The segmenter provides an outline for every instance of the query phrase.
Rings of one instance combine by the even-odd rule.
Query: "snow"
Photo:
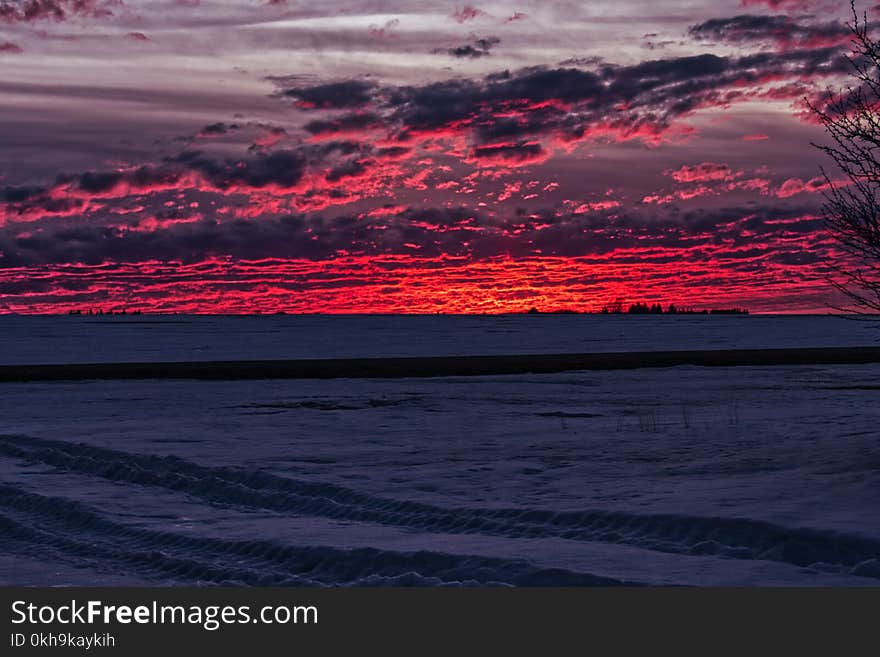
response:
[[[200,583],[345,585],[360,584],[506,584],[877,585],[880,557],[880,365],[704,368],[694,367],[534,375],[372,380],[142,381],[4,383],[0,400],[0,580],[3,584]],[[415,327],[437,327],[429,341],[404,340],[401,318],[366,318],[346,328],[347,352],[357,355],[510,351],[585,347],[574,326],[609,350],[663,345],[667,348],[871,344],[870,324],[830,318],[694,317],[670,318],[541,317],[411,318]],[[314,328],[327,318],[187,318],[169,329],[181,345],[194,345],[202,320],[225,331],[203,336],[204,354],[254,357],[268,347],[255,339],[297,326],[299,338],[284,356],[327,355],[335,338]],[[15,342],[28,348],[3,359],[26,363],[39,350],[21,334],[27,321],[36,321],[60,357],[142,358],[137,336],[157,350],[172,343],[160,327],[94,329],[114,337],[95,353],[77,352],[95,335],[72,332],[81,318],[16,318]],[[183,347],[163,358],[186,357]]]
[[[880,321],[857,321],[832,316],[714,315],[640,316],[550,315],[450,316],[318,316],[311,315],[251,316],[0,316],[0,364],[273,359],[564,353],[631,351],[795,347],[876,346],[880,337]]]

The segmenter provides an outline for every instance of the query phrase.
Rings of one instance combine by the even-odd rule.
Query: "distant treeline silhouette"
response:
[[[638,302],[627,305],[619,300],[605,306],[599,311],[580,311],[568,309],[558,309],[543,311],[533,307],[528,310],[526,314],[667,314],[749,314],[748,310],[741,308],[723,308],[707,309],[679,308],[674,304],[670,304],[665,309],[660,303],[650,304]],[[141,310],[128,311],[127,309],[116,310],[90,309],[73,309],[68,311],[67,315],[90,316],[137,315],[143,314]],[[281,311],[273,314],[286,314]]]
[[[102,309],[90,309],[92,308],[84,310],[80,309],[75,309],[68,311],[68,315],[97,315],[101,316],[106,315],[141,315],[141,310],[135,310],[130,312],[125,309],[117,310],[110,310],[106,311]]]
[[[660,303],[650,304],[643,302],[638,302],[627,305],[621,300],[617,300],[612,303],[603,307],[598,314],[664,314],[668,315],[687,314],[749,314],[749,311],[743,308],[727,308],[699,309],[680,307],[671,302],[665,309]],[[534,307],[529,310],[527,314],[596,314],[595,312],[586,311],[582,312],[567,309],[548,311],[540,311]]]
[[[699,310],[691,308],[680,308],[671,303],[668,307],[664,308],[658,303],[650,305],[643,302],[637,302],[630,305],[624,311],[624,306],[623,302],[617,301],[609,306],[605,306],[600,312],[604,314],[720,314],[748,314],[748,310],[741,308],[723,308],[705,309]]]

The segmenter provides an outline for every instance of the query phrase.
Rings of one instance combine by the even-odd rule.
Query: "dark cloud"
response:
[[[146,165],[125,171],[105,172],[86,172],[75,176],[63,175],[56,180],[55,187],[68,187],[76,191],[81,191],[88,195],[100,195],[109,193],[121,184],[125,184],[131,193],[146,192],[156,188],[161,188],[175,185],[183,176],[183,169],[168,164]]]
[[[692,26],[689,30],[689,35],[698,39],[742,45],[752,43],[772,44],[785,48],[818,48],[847,43],[852,37],[852,32],[845,24],[835,21],[817,22],[809,17],[796,17],[785,15],[741,15],[727,18],[715,18]]]
[[[382,159],[399,159],[411,154],[412,150],[408,147],[394,146],[384,147],[375,150],[375,154]]]
[[[289,214],[252,220],[219,220],[207,218],[155,228],[137,221],[124,225],[84,225],[76,221],[45,223],[39,231],[23,234],[14,226],[0,227],[0,267],[36,266],[48,264],[162,261],[198,262],[213,257],[253,260],[265,258],[328,259],[341,252],[365,255],[465,256],[475,260],[499,256],[526,257],[537,255],[575,257],[654,247],[676,249],[721,246],[731,249],[750,248],[761,254],[787,255],[787,264],[798,264],[798,243],[791,236],[824,235],[822,221],[807,214],[803,206],[734,207],[684,212],[601,211],[573,214],[552,207],[541,210],[517,210],[501,216],[476,212],[466,207],[436,208],[409,208],[372,215],[353,214],[331,217],[319,215]],[[765,244],[776,238],[787,240],[791,248],[781,247],[778,241],[772,249]]]
[[[249,147],[250,152],[264,151],[273,147],[287,136],[287,131],[282,127],[263,122],[238,122],[230,123],[219,121],[204,125],[195,135],[180,136],[176,139],[190,144],[199,139],[213,139],[222,137],[245,130],[250,130],[254,141]]]
[[[307,160],[300,151],[280,150],[267,153],[257,153],[245,159],[233,159],[219,160],[196,151],[188,151],[168,160],[173,165],[182,165],[201,174],[210,184],[222,190],[234,187],[242,186],[253,189],[259,189],[272,185],[283,187],[292,187],[301,180],[306,168]]]
[[[534,68],[513,73],[507,72],[493,75],[481,80],[460,79],[440,82],[418,87],[400,87],[380,90],[378,101],[391,111],[389,118],[392,125],[398,128],[403,136],[410,130],[423,131],[464,122],[478,126],[487,134],[492,132],[491,127],[496,121],[494,113],[508,106],[530,105],[555,100],[562,102],[578,102],[599,98],[604,92],[603,81],[597,73],[575,69],[552,69]],[[555,115],[553,121],[559,119],[558,113],[548,112]],[[542,131],[544,126],[532,125]],[[525,126],[520,132],[526,132],[529,126]],[[549,113],[543,110],[537,110],[544,115]]]
[[[7,187],[0,190],[0,198],[7,203],[20,203],[36,197],[42,193],[44,189],[40,187]]]
[[[199,136],[204,137],[218,136],[226,134],[231,130],[236,130],[241,127],[237,124],[232,124],[230,125],[223,122],[214,122],[216,123],[209,124],[203,127],[199,133]]]
[[[123,4],[119,0],[4,0],[0,5],[0,20],[8,22],[25,22],[49,19],[61,21],[72,15],[99,17],[112,15],[111,7]]]
[[[112,199],[132,198],[158,192],[191,190],[227,194],[271,191],[291,207],[320,209],[382,193],[396,183],[412,189],[427,184],[391,161],[409,157],[435,135],[453,137],[451,146],[440,146],[446,153],[471,166],[501,169],[542,162],[566,142],[578,139],[654,138],[677,119],[701,107],[723,105],[737,98],[748,98],[749,86],[809,77],[846,70],[847,62],[835,49],[759,53],[742,57],[697,56],[655,60],[628,66],[602,65],[591,69],[535,67],[497,73],[476,79],[455,79],[418,86],[382,86],[358,80],[281,89],[284,94],[336,109],[369,102],[373,109],[329,115],[306,124],[306,131],[321,138],[283,149],[255,148],[241,159],[190,150],[149,165],[115,171],[93,171],[61,177],[46,187],[17,187],[0,190],[5,205],[0,206],[0,221],[34,221],[45,215],[68,216],[85,212],[91,217]],[[204,126],[203,135],[222,135],[240,125],[220,122]],[[357,133],[367,130],[384,132],[377,146]],[[252,217],[262,213],[254,207]]]
[[[336,166],[324,177],[328,182],[335,182],[345,178],[358,176],[364,173],[367,169],[371,162],[367,160],[357,159],[353,159]]]
[[[325,140],[280,150],[268,149],[287,133],[271,125],[214,123],[204,126],[198,136],[219,136],[246,126],[259,127],[265,134],[243,158],[226,158],[197,151],[187,151],[154,164],[118,171],[94,171],[60,178],[45,188],[9,188],[3,191],[8,216],[31,220],[45,214],[69,215],[78,212],[90,198],[136,196],[164,190],[202,188],[236,193],[273,189],[293,194],[310,170],[314,175],[308,185],[323,179],[324,194],[357,198],[357,193],[330,188],[341,182],[388,169],[381,163],[409,157],[418,135],[446,134],[467,135],[469,144],[454,155],[466,163],[480,167],[515,167],[544,161],[553,153],[554,141],[620,135],[653,137],[679,117],[703,106],[730,102],[728,93],[743,94],[744,85],[839,70],[845,63],[837,53],[828,49],[785,53],[760,53],[736,59],[708,55],[652,61],[625,67],[604,65],[589,71],[578,68],[532,68],[498,73],[479,79],[455,79],[421,86],[383,87],[357,80],[288,89],[282,92],[316,106],[343,108],[371,103],[376,111],[358,111],[307,122],[306,131]],[[382,131],[387,135],[380,149],[361,140],[363,131]]]
[[[304,129],[314,135],[342,134],[350,132],[360,132],[382,126],[381,117],[377,114],[366,112],[359,112],[344,115],[336,118],[330,119],[315,120],[305,124]]]
[[[496,37],[486,37],[484,38],[475,39],[472,43],[448,49],[446,52],[453,57],[462,58],[477,58],[490,55],[493,48],[500,43],[500,39]]]
[[[306,127],[313,134],[372,125],[378,116],[388,133],[402,142],[420,134],[446,130],[471,133],[477,146],[517,143],[551,136],[571,140],[614,131],[628,137],[643,135],[654,139],[676,119],[703,107],[720,106],[747,99],[762,85],[791,80],[803,86],[804,81],[847,71],[849,65],[840,50],[831,47],[780,52],[761,52],[740,57],[723,57],[710,54],[648,61],[629,66],[600,65],[592,68],[566,67],[555,68],[535,67],[493,74],[480,79],[454,79],[417,86],[384,87],[358,81],[282,89],[284,95],[296,97],[311,107],[347,108],[372,104],[376,113],[316,121]],[[804,88],[790,88],[788,97],[796,99],[804,96]],[[783,86],[774,92],[782,98],[787,91]]]
[[[822,254],[806,251],[789,252],[775,253],[769,256],[770,260],[776,263],[787,265],[802,266],[815,264],[820,262],[824,259]]]
[[[51,214],[67,214],[82,207],[85,200],[96,197],[134,196],[172,189],[199,188],[204,185],[209,190],[230,191],[250,191],[273,187],[288,189],[300,182],[312,157],[318,161],[334,152],[351,153],[351,145],[330,143],[312,149],[282,150],[268,152],[256,151],[243,158],[219,158],[197,151],[185,151],[159,163],[118,171],[91,171],[75,175],[60,175],[51,186],[9,187],[0,189],[0,197],[6,204],[6,211],[13,216]]]
[[[766,6],[775,10],[808,10],[819,4],[821,4],[822,0],[741,0],[741,6],[745,7],[752,6]]]
[[[115,187],[123,178],[123,174],[114,172],[86,172],[79,177],[78,184],[79,189],[89,193],[104,193],[109,191]]]
[[[776,101],[797,103],[825,85],[823,77],[847,71],[840,24],[816,15],[711,17],[718,7],[698,6],[686,16],[607,15],[598,34],[581,6],[542,10],[533,25],[505,26],[514,8],[441,7],[442,25],[426,26],[438,8],[415,8],[398,19],[353,4],[340,22],[323,6],[303,4],[295,11],[261,8],[268,0],[201,10],[175,9],[188,28],[172,34],[147,6],[92,0],[0,0],[0,26],[12,21],[44,22],[14,26],[6,37],[30,50],[39,38],[51,59],[75,51],[98,67],[91,71],[61,66],[41,84],[18,81],[9,90],[6,187],[0,186],[0,265],[8,293],[47,290],[20,278],[67,268],[75,279],[97,281],[79,264],[109,263],[98,292],[127,286],[126,262],[166,268],[172,275],[153,276],[158,287],[169,286],[178,262],[215,264],[226,272],[233,261],[309,259],[321,264],[292,262],[284,265],[316,271],[347,259],[374,265],[385,255],[414,279],[420,258],[467,263],[477,270],[494,257],[505,261],[486,282],[498,286],[521,261],[586,257],[589,276],[607,276],[591,260],[607,254],[610,265],[702,259],[723,291],[726,271],[712,259],[761,260],[785,268],[819,269],[798,251],[829,248],[816,215],[822,189],[801,150],[818,129],[785,115]],[[146,71],[154,58],[217,58],[182,77],[170,92],[160,70],[139,80],[98,69],[121,48],[134,49]],[[228,57],[256,52],[288,53],[301,76],[275,79],[275,95],[254,98],[247,80],[264,73],[228,68]],[[642,33],[656,49],[695,22],[691,38],[734,45],[711,53],[678,58],[660,50],[641,63],[629,55],[645,54]],[[728,107],[742,101],[757,101],[719,121],[688,120],[695,111]],[[655,146],[692,130],[700,135],[666,148],[610,147],[610,143],[638,138]],[[82,17],[116,11],[111,38]],[[623,58],[612,46],[626,35],[636,48]],[[130,29],[161,36],[162,49],[141,43],[143,34]],[[674,51],[700,53],[700,42],[690,40]],[[514,68],[479,75],[491,61]],[[773,147],[742,143],[768,134]],[[290,18],[265,30],[256,20]],[[803,3],[767,0],[763,4],[787,8]],[[631,267],[633,280],[652,276],[640,267]],[[27,69],[39,64],[40,53],[25,56]],[[167,5],[197,6],[199,0],[170,0]],[[692,271],[681,266],[666,268],[669,276]],[[812,207],[812,215],[797,214],[796,204]],[[70,29],[49,23],[76,18]],[[748,197],[757,203],[724,209]],[[357,279],[337,269],[333,279]],[[436,48],[440,58],[417,57]],[[664,205],[643,201],[656,193]],[[255,116],[279,125],[252,123]],[[761,113],[759,102],[775,101]]]
[[[282,95],[297,99],[297,105],[304,109],[349,109],[361,107],[370,102],[374,84],[357,80],[341,81],[309,87],[300,87],[285,89]]]
[[[493,146],[479,146],[473,149],[472,156],[475,160],[487,160],[491,162],[499,162],[509,165],[518,165],[543,160],[548,155],[540,144],[532,143],[519,143]]]
[[[0,53],[19,53],[23,52],[21,47],[14,43],[10,42],[0,42]]]

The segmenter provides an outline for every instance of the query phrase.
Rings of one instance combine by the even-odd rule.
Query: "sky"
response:
[[[562,310],[596,311],[618,299],[701,308],[738,306],[757,312],[826,312],[838,302],[828,278],[842,256],[822,223],[823,155],[814,147],[825,135],[806,105],[847,82],[849,3],[832,0],[628,0],[495,2],[228,0],[0,0],[0,313],[62,313],[77,309],[220,313],[322,312],[485,313]]]

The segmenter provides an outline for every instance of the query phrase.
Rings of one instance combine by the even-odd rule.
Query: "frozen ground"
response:
[[[880,342],[880,321],[853,321],[830,316],[717,316],[692,315],[662,316],[543,315],[475,316],[327,316],[294,315],[253,317],[177,316],[48,317],[0,316],[0,364],[273,359],[565,353],[629,351],[796,347],[877,346]]]
[[[810,367],[679,368],[523,376],[381,380],[188,382],[160,381],[2,384],[0,410],[0,583],[9,584],[537,584],[878,585],[880,562],[880,365]],[[675,323],[716,346],[764,346],[756,336],[727,337],[706,320],[756,327],[763,318],[675,318]],[[545,335],[515,317],[511,331],[524,351],[575,345],[574,337]],[[841,329],[830,345],[867,343],[865,325],[828,319]],[[629,322],[644,329],[623,344],[664,344],[657,323]],[[785,336],[824,346],[822,328],[803,328]],[[114,341],[100,356],[143,353]],[[364,339],[361,347],[404,351],[410,347]],[[310,333],[315,356],[333,340]],[[164,341],[154,327],[143,331],[154,346]],[[421,344],[422,352],[453,346],[441,341]],[[66,358],[76,340],[57,337]],[[697,346],[674,332],[670,339],[685,348]],[[591,335],[624,330],[603,326]]]

